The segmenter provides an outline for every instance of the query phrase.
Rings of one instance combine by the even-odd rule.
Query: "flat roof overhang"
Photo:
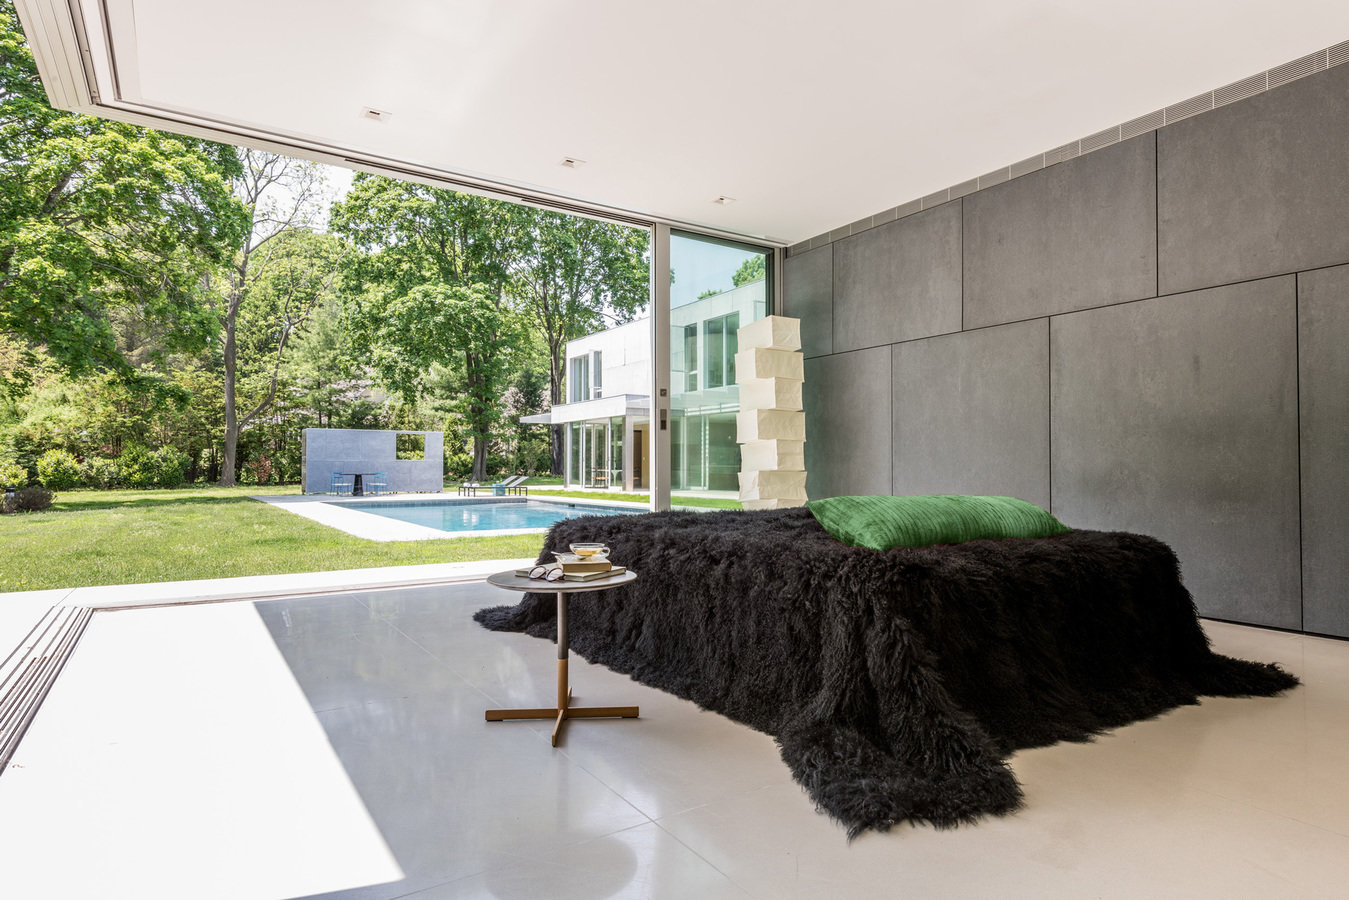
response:
[[[645,395],[620,394],[601,398],[553,406],[550,412],[520,418],[520,422],[526,424],[550,424],[557,425],[599,419],[619,418],[629,416],[650,416],[650,398]]]

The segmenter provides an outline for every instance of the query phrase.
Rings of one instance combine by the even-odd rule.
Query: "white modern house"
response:
[[[671,393],[669,423],[672,489],[735,491],[741,456],[736,440],[736,413],[740,409],[734,358],[739,327],[767,315],[766,282],[763,278],[672,306],[670,314]],[[645,317],[568,342],[566,353],[566,402],[552,407],[548,413],[521,418],[522,423],[564,425],[565,485],[630,490],[645,488],[650,454],[651,321]]]

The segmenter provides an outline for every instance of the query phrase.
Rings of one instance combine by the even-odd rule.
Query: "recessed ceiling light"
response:
[[[723,195],[718,197],[712,202],[722,205],[729,205],[736,202],[735,198]]]
[[[560,163],[561,166],[574,169],[584,166],[587,161],[574,157],[564,157]]]
[[[361,115],[366,118],[378,121],[386,121],[392,116],[391,112],[371,107],[362,108]]]

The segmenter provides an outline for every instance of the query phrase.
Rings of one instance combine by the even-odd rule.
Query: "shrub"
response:
[[[111,489],[122,485],[122,476],[118,460],[100,457],[92,457],[87,459],[81,468],[81,473],[84,481],[88,486],[101,489]]]
[[[63,490],[77,487],[82,481],[79,463],[73,454],[63,449],[53,449],[45,452],[37,460],[38,478],[45,487],[54,490]]]
[[[171,446],[162,446],[153,452],[153,476],[155,486],[170,488],[183,484],[192,461],[189,455]]]
[[[473,461],[472,456],[466,453],[446,454],[445,465],[446,474],[462,478],[467,477],[472,469]]]
[[[22,466],[12,462],[0,463],[0,490],[7,488],[21,488],[28,484],[28,471]]]
[[[266,455],[262,455],[245,464],[245,469],[252,474],[251,484],[264,485],[271,483],[273,471],[272,459]]]
[[[145,446],[134,445],[126,448],[117,459],[121,486],[132,489],[145,489],[157,486],[158,472],[157,460]]]
[[[28,486],[20,489],[13,494],[6,494],[4,498],[0,503],[0,512],[8,514],[17,512],[38,511],[50,508],[54,499],[54,494],[45,488],[36,486]]]

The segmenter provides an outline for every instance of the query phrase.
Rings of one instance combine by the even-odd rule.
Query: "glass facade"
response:
[[[671,287],[671,489],[737,491],[741,455],[736,440],[736,414],[740,408],[734,357],[738,349],[738,328],[769,314],[769,254],[755,248],[679,233],[671,236],[671,267],[675,278]]]
[[[771,253],[750,246],[674,232],[670,238],[671,283],[669,329],[670,388],[669,429],[671,443],[668,467],[671,489],[736,492],[739,486],[740,450],[736,440],[739,405],[736,364],[739,328],[771,312]],[[652,344],[649,320],[641,320],[574,340],[568,346],[566,402],[594,404],[563,413],[580,420],[566,424],[567,484],[616,490],[652,487],[653,474],[649,471],[654,432],[649,424]]]
[[[589,487],[622,490],[625,482],[624,456],[625,442],[625,419],[620,416],[606,419],[571,423],[568,428],[567,467],[567,484]]]

